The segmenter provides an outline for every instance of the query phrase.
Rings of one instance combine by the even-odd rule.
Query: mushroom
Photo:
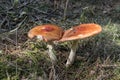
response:
[[[92,23],[89,23],[85,24],[81,24],[77,26],[71,28],[65,31],[62,37],[59,41],[60,42],[68,41],[72,41],[71,50],[68,58],[66,63],[66,67],[68,67],[73,64],[75,58],[77,47],[78,49],[78,44],[79,40],[84,38],[92,36],[101,32],[102,30],[101,26],[97,24]]]
[[[48,51],[49,53],[48,54],[52,62],[52,63],[56,63],[57,59],[54,53],[53,46],[53,41],[61,39],[63,34],[63,29],[55,25],[50,24],[47,24],[43,25],[37,26],[31,29],[28,33],[28,37],[32,39],[32,38],[36,37],[40,40],[42,40],[46,42],[47,42]]]

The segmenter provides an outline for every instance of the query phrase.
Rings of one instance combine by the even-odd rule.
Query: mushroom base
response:
[[[48,50],[48,54],[50,58],[52,63],[55,64],[57,61],[56,55],[54,54],[55,52],[53,48],[53,43],[51,42],[50,41],[47,45]]]
[[[74,63],[75,58],[76,54],[76,49],[77,51],[79,41],[77,40],[76,40],[72,42],[71,46],[71,50],[68,58],[66,63],[66,67],[68,67]]]

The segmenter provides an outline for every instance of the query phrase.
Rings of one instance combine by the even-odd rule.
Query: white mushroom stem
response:
[[[48,54],[51,60],[51,61],[53,64],[56,63],[57,59],[55,53],[54,55],[55,52],[53,47],[53,43],[52,42],[48,42],[47,46],[48,50]]]
[[[71,46],[71,50],[68,58],[66,63],[66,67],[68,67],[73,64],[73,63],[75,59],[76,53],[76,49],[77,51],[79,41],[77,40],[76,40],[72,42]]]

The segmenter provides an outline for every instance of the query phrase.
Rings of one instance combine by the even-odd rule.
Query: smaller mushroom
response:
[[[47,25],[43,25],[37,26],[31,29],[28,33],[28,37],[32,39],[32,38],[36,37],[40,40],[42,40],[46,42],[47,42],[48,51],[49,53],[48,54],[52,62],[52,63],[56,63],[57,59],[54,53],[53,44],[54,46],[53,41],[61,39],[63,34],[63,29],[55,25],[49,24],[45,24]]]
[[[68,67],[73,64],[75,58],[77,47],[78,49],[78,43],[80,39],[81,39],[95,35],[101,32],[102,30],[101,26],[97,24],[92,23],[88,23],[86,24],[81,24],[77,26],[71,28],[65,31],[63,35],[62,39],[59,40],[59,42],[70,41],[72,41],[71,50],[68,58],[66,63],[66,67]]]

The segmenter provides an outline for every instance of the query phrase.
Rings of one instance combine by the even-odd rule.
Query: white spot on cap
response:
[[[77,36],[82,37],[85,36],[81,34]]]
[[[37,39],[42,40],[43,40],[43,39],[42,35],[37,35]]]
[[[70,28],[70,30],[73,30],[73,28]]]

